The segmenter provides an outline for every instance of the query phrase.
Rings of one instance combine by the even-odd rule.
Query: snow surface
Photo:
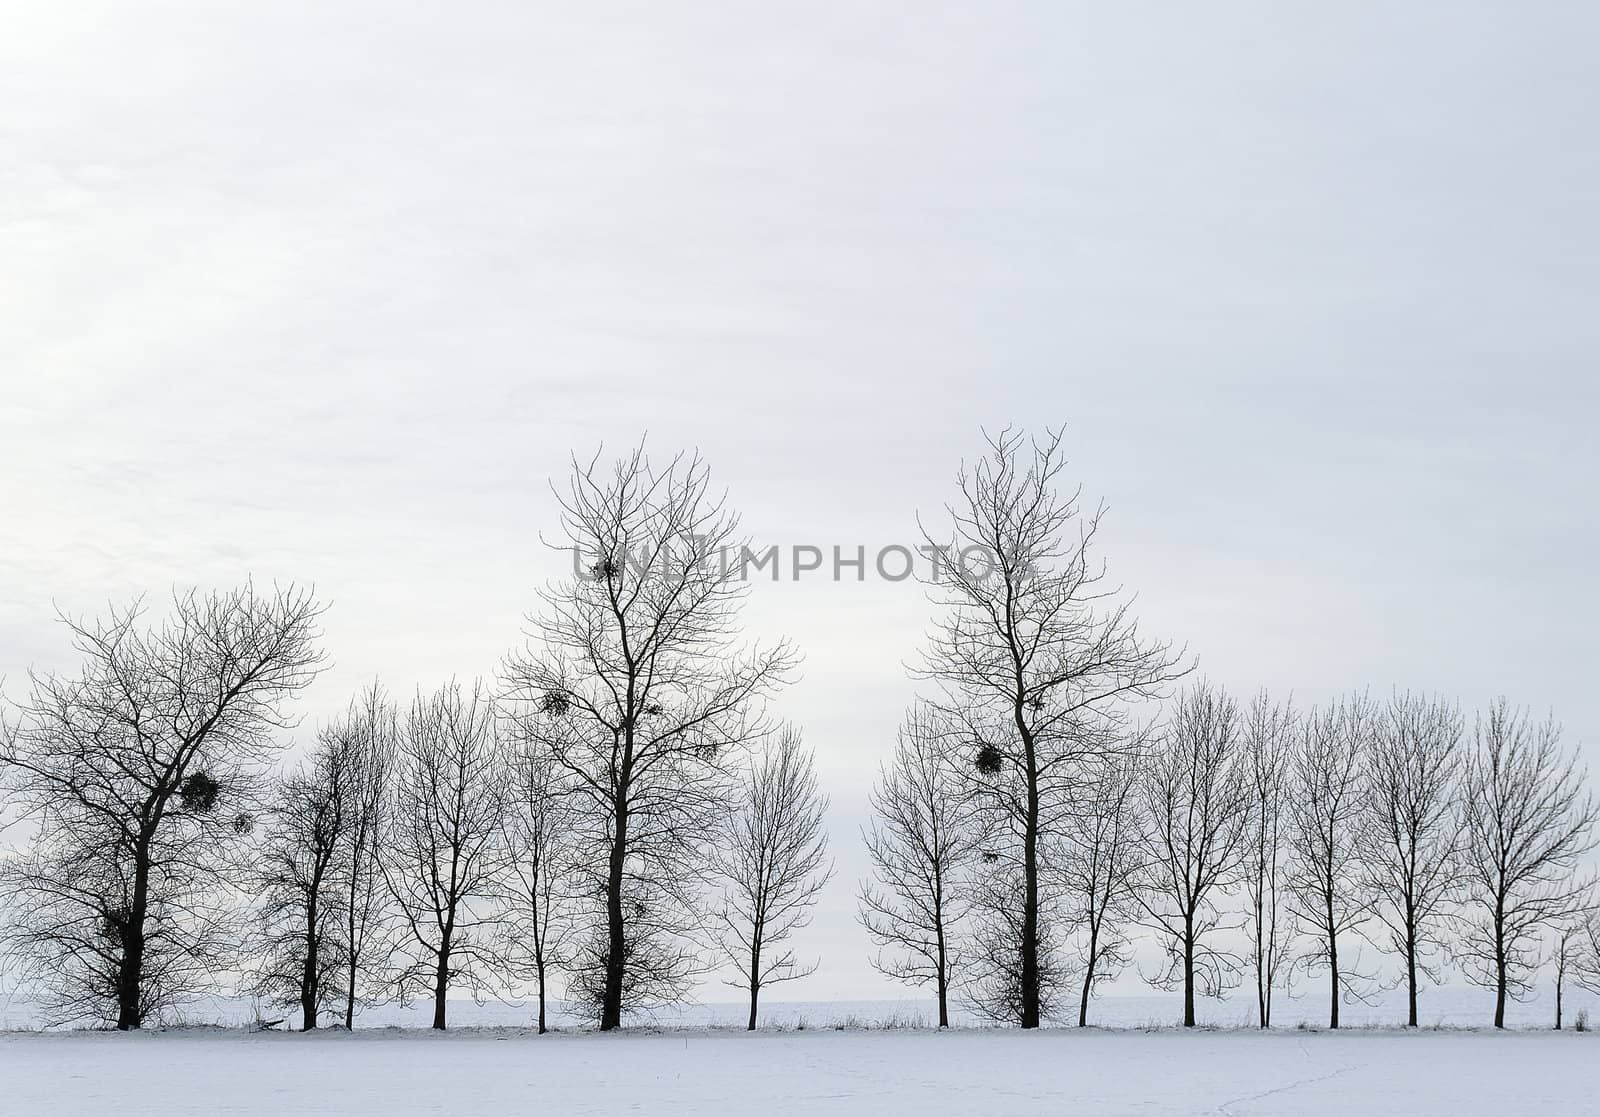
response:
[[[1406,1113],[1412,1117],[1592,1113],[1600,1106],[1600,1037],[1597,1033],[1393,1031],[1309,1032],[1050,1029],[1032,1033],[996,1030],[818,1030],[746,1033],[717,1029],[550,1033],[491,1028],[440,1034],[401,1029],[311,1034],[186,1029],[153,1033],[14,1033],[0,1036],[0,1111],[7,1114],[268,1115],[387,1117],[398,1114],[763,1114],[980,1115],[1082,1113],[1098,1117],[1220,1114],[1229,1117]]]
[[[1173,994],[1107,995],[1092,1004],[1096,1029],[1053,1027],[1034,1033],[966,1026],[941,1034],[929,1028],[931,1000],[776,1002],[762,1008],[763,1032],[744,1034],[741,1003],[706,1003],[658,1010],[619,1035],[597,1035],[571,1007],[551,1014],[558,1031],[541,1037],[531,1032],[532,1004],[451,1001],[449,1033],[427,1032],[429,1005],[384,1005],[363,1013],[356,1033],[250,1032],[239,1026],[262,1007],[236,998],[188,1004],[176,1017],[188,1026],[130,1034],[70,1030],[0,1034],[0,1117],[79,1114],[314,1115],[483,1114],[770,1114],[823,1112],[876,1117],[1053,1113],[1168,1115],[1455,1115],[1586,1114],[1600,1112],[1600,1033],[1551,1032],[1548,996],[1510,1005],[1508,1033],[1487,1031],[1493,997],[1486,989],[1428,989],[1422,1001],[1424,1030],[1408,1033],[1391,1026],[1404,1016],[1398,991],[1343,1009],[1345,1032],[1320,1031],[1327,1003],[1314,987],[1277,1001],[1281,1028],[1264,1035],[1248,1027],[1249,997],[1200,1003],[1201,1019],[1219,1030],[1174,1028],[1180,1004]],[[28,1005],[0,996],[0,1029],[37,1027]],[[1569,1024],[1583,1010],[1600,1025],[1600,997],[1574,990],[1566,998]]]

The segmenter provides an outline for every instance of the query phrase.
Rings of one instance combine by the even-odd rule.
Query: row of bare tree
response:
[[[448,996],[528,989],[537,998],[539,1031],[546,1030],[551,977],[562,974],[570,993],[603,1012],[609,942],[607,868],[611,823],[595,809],[592,784],[546,746],[539,730],[549,713],[533,713],[536,723],[502,713],[481,683],[469,688],[454,684],[415,699],[403,715],[374,687],[320,735],[315,750],[278,786],[252,881],[261,900],[254,989],[276,1003],[298,1005],[303,1028],[315,1028],[326,1005],[338,1004],[348,1028],[360,1003],[421,995],[432,999],[434,1028],[445,1028]],[[752,1029],[763,987],[810,973],[788,946],[831,872],[813,758],[795,731],[784,728],[757,744],[739,766],[701,772],[702,782],[720,781],[695,820],[704,829],[669,838],[659,829],[677,822],[650,802],[635,814],[636,851],[628,861],[623,1010],[673,999],[710,966],[724,964],[748,993]]]
[[[35,673],[29,699],[0,721],[0,775],[17,851],[0,862],[0,910],[7,946],[58,1019],[103,1019],[133,1029],[176,1000],[238,979],[299,1008],[306,1028],[331,1010],[350,1023],[364,999],[427,993],[443,1028],[447,992],[531,982],[543,1006],[547,975],[559,969],[606,1029],[618,1026],[627,1008],[674,998],[716,963],[731,967],[748,993],[753,1028],[761,989],[809,971],[788,946],[832,870],[811,753],[766,708],[798,659],[789,644],[745,644],[737,621],[748,587],[716,559],[738,541],[738,520],[711,490],[705,463],[682,455],[656,468],[639,448],[609,466],[575,461],[570,485],[557,493],[567,546],[594,559],[587,575],[552,583],[494,687],[449,685],[398,710],[376,686],[318,734],[316,745],[289,776],[273,779],[288,703],[319,674],[318,604],[297,587],[181,595],[153,625],[139,603],[100,622],[64,618],[83,662],[78,675]]]
[[[348,1028],[364,1003],[431,997],[434,1028],[445,1028],[448,995],[525,988],[536,994],[544,1030],[549,976],[561,971],[570,991],[604,1013],[610,953],[608,872],[617,824],[609,759],[559,748],[571,709],[545,700],[514,714],[481,684],[449,684],[399,709],[376,684],[327,727],[294,769],[272,778],[279,701],[316,673],[311,598],[291,588],[263,597],[250,586],[231,594],[180,596],[166,625],[141,633],[133,610],[102,626],[73,625],[87,664],[77,680],[42,675],[5,742],[8,784],[31,839],[0,867],[8,941],[55,1020],[104,1020],[133,1029],[168,1006],[200,993],[244,990],[297,1009],[307,1030],[333,1012]],[[621,1009],[672,999],[711,966],[726,964],[749,994],[751,1028],[762,988],[810,972],[788,947],[831,871],[812,755],[788,726],[756,734],[747,721],[748,749],[707,740],[673,773],[657,753],[632,784],[622,894],[625,960]]]
[[[553,974],[610,1029],[628,1008],[673,999],[716,964],[730,968],[748,994],[753,1028],[763,987],[810,972],[789,946],[832,871],[812,756],[768,707],[798,663],[792,646],[745,641],[739,621],[749,586],[722,558],[748,545],[698,456],[653,465],[640,447],[611,464],[579,460],[557,495],[563,548],[590,558],[585,574],[551,583],[493,683],[450,684],[400,706],[375,685],[326,727],[290,774],[276,774],[289,704],[321,671],[317,602],[297,587],[182,595],[153,623],[138,604],[97,621],[65,618],[83,665],[77,674],[35,673],[28,699],[0,719],[0,785],[16,851],[0,861],[3,942],[61,1018],[98,1018],[128,1029],[195,991],[241,985],[298,1008],[305,1027],[384,997],[430,996],[443,1028],[448,992],[535,989],[542,1007]],[[1132,961],[1141,930],[1164,952],[1155,981],[1183,989],[1188,1024],[1197,998],[1254,976],[1262,1026],[1270,1024],[1273,993],[1306,967],[1327,970],[1331,1012],[1369,987],[1356,942],[1398,954],[1412,998],[1446,955],[1498,990],[1497,1025],[1555,935],[1561,980],[1591,981],[1596,934],[1584,864],[1595,839],[1595,807],[1555,729],[1501,703],[1472,726],[1438,698],[1354,696],[1303,712],[1261,696],[1245,706],[1204,682],[1168,698],[1195,668],[1186,652],[1145,633],[1093,554],[1102,514],[1059,485],[1065,463],[1059,431],[1034,441],[1005,431],[958,478],[958,498],[924,531],[936,625],[914,675],[926,685],[876,789],[861,913],[886,973],[936,986],[942,1025],[953,992],[992,1017],[1034,1028],[1075,991],[1082,1024],[1094,989]]]
[[[1091,552],[1103,514],[1057,486],[1065,463],[1059,431],[1036,441],[1005,431],[974,466],[963,469],[945,530],[924,532],[940,554],[984,553],[985,564],[950,564],[933,586],[937,625],[916,673],[933,691],[912,709],[873,795],[874,820],[866,836],[875,876],[861,888],[860,915],[888,975],[936,987],[942,1026],[953,990],[986,1015],[1030,1028],[1056,1012],[1075,979],[1080,1024],[1086,1023],[1091,992],[1132,960],[1135,932],[1146,931],[1166,960],[1150,980],[1184,990],[1184,1024],[1194,1025],[1196,994],[1217,994],[1253,974],[1261,1026],[1270,1025],[1273,991],[1307,968],[1328,973],[1331,1026],[1338,1027],[1340,1003],[1373,988],[1353,956],[1358,939],[1400,955],[1414,1026],[1419,985],[1446,955],[1496,992],[1495,1026],[1503,1026],[1506,999],[1527,989],[1548,937],[1562,944],[1557,973],[1600,987],[1600,926],[1588,856],[1596,844],[1597,808],[1555,726],[1500,702],[1477,719],[1469,740],[1461,713],[1440,699],[1402,693],[1385,704],[1360,694],[1301,713],[1262,694],[1245,706],[1203,682],[1160,704],[1193,666],[1183,652],[1145,634]]]
[[[1597,811],[1555,725],[1498,702],[1467,727],[1457,707],[1436,698],[1401,693],[1382,703],[1360,694],[1302,714],[1261,694],[1245,706],[1204,681],[1179,694],[1162,725],[1074,763],[1075,781],[1051,801],[1039,856],[1042,1013],[1057,1015],[1072,985],[1079,1025],[1087,1024],[1091,993],[1123,970],[1141,933],[1164,960],[1145,976],[1156,986],[1183,990],[1185,1025],[1194,1025],[1196,1000],[1253,981],[1259,1026],[1271,1026],[1274,994],[1306,971],[1326,975],[1330,1026],[1338,1028],[1341,1003],[1365,999],[1383,987],[1376,972],[1362,968],[1361,947],[1394,957],[1414,1027],[1421,989],[1453,962],[1468,980],[1496,990],[1495,1026],[1504,1027],[1506,1000],[1526,994],[1547,960],[1554,970],[1558,1007],[1566,983],[1600,991],[1600,899],[1585,859],[1595,846]],[[966,725],[925,703],[910,714],[873,794],[874,818],[866,837],[875,877],[861,888],[861,920],[882,949],[876,963],[889,976],[935,988],[942,1025],[957,995],[991,1017],[1020,1023],[1023,924],[1015,861],[1016,831],[995,823],[993,803],[1017,777],[975,742]]]

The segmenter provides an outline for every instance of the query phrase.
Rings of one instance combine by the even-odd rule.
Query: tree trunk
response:
[[[538,1009],[537,1031],[541,1036],[547,1032],[546,1022],[546,967],[542,960],[537,963]]]
[[[1507,974],[1506,953],[1504,945],[1503,919],[1497,912],[1495,929],[1496,935],[1496,1004],[1494,1018],[1494,1028],[1504,1029],[1505,1008],[1507,997]]]
[[[1038,919],[1038,875],[1037,852],[1040,805],[1032,735],[1023,727],[1020,708],[1017,713],[1017,720],[1024,739],[1027,768],[1027,796],[1024,841],[1024,902],[1021,932],[1021,953],[1020,1026],[1026,1030],[1040,1026],[1040,983],[1038,949],[1039,936]]]
[[[1081,1029],[1087,1025],[1087,1013],[1094,976],[1098,941],[1098,922],[1091,922],[1090,933],[1087,952],[1087,963],[1081,991],[1078,1025]]]
[[[935,913],[938,959],[937,972],[938,1028],[948,1028],[948,1011],[947,1000],[948,988],[947,957],[942,917],[942,913]]]
[[[319,970],[319,943],[316,931],[318,915],[317,903],[314,891],[307,904],[306,951],[300,982],[300,1002],[302,1013],[302,1031],[314,1030],[318,1027],[317,978]]]
[[[1334,879],[1334,866],[1331,860],[1326,860],[1324,866],[1326,875],[1324,879],[1329,882],[1324,896],[1325,906],[1324,912],[1328,937],[1330,985],[1330,1029],[1337,1029],[1339,1025],[1339,979],[1337,945],[1337,924],[1334,907],[1335,900],[1332,883]],[[1330,835],[1328,841],[1330,851],[1332,847],[1332,840]]]
[[[615,830],[608,865],[607,905],[608,944],[600,1026],[602,1032],[620,1028],[622,994],[625,969],[625,930],[623,916],[623,891],[628,817],[626,798],[626,772],[618,795]]]
[[[756,1030],[758,1000],[760,985],[759,976],[761,972],[760,968],[762,924],[758,915],[758,920],[753,930],[750,963],[750,1003],[747,1030],[752,1031]]]
[[[1418,1026],[1417,946],[1418,942],[1417,917],[1409,883],[1405,895],[1404,929],[1405,933],[1405,957],[1407,973],[1408,1003],[1408,1027],[1414,1028]]]
[[[345,1029],[352,1031],[357,998],[357,985],[360,975],[360,954],[356,945],[359,930],[364,940],[368,929],[358,915],[357,904],[362,893],[363,879],[370,881],[370,876],[362,877],[375,871],[371,861],[377,857],[376,839],[371,829],[370,820],[362,820],[354,834],[351,856],[351,875],[347,894],[348,904],[345,913],[348,937],[347,984],[344,1012]],[[370,915],[370,893],[366,905]]]
[[[1555,1030],[1562,1030],[1563,1025],[1562,1014],[1562,981],[1558,975],[1555,988]]]
[[[318,1024],[318,1011],[315,976],[317,961],[315,944],[309,946],[301,978],[300,1002],[302,1013],[302,1031],[316,1030]]]
[[[1196,1027],[1194,949],[1193,915],[1185,915],[1184,958],[1184,1027]]]
[[[1268,1028],[1268,1011],[1266,997],[1265,955],[1258,934],[1256,949],[1256,976],[1258,1007],[1258,1028],[1263,1029]],[[1258,927],[1260,917],[1258,913]]]
[[[1264,870],[1257,870],[1255,877],[1255,899],[1253,905],[1255,919],[1254,946],[1258,1010],[1258,1028],[1265,1029],[1268,1025],[1268,1011],[1266,998],[1267,978],[1267,946],[1263,935],[1265,908],[1265,893]],[[1258,865],[1264,865],[1264,836],[1259,828],[1256,837],[1256,856]]]
[[[344,1025],[347,1031],[353,1030],[353,1024],[355,1001],[355,986],[357,975],[357,963],[353,951],[348,969],[348,985],[346,993],[344,1016]]]
[[[1414,1028],[1418,1026],[1418,991],[1415,938],[1414,933],[1409,938],[1407,949],[1408,1009],[1408,1027]]]
[[[355,945],[356,939],[356,916],[355,912],[356,896],[355,869],[353,869],[349,894],[349,905],[346,911],[346,920],[348,955],[346,968],[347,984],[344,1013],[344,1025],[347,1031],[353,1031],[353,1024],[359,959]],[[358,851],[354,856],[358,859],[360,855]]]
[[[1339,1029],[1340,993],[1336,933],[1329,933],[1330,1001],[1330,1029]]]
[[[1494,918],[1496,979],[1496,1004],[1494,1018],[1494,1028],[1504,1029],[1505,1008],[1507,997],[1507,966],[1504,930],[1505,922],[1503,901],[1497,899]]]
[[[1275,918],[1273,927],[1268,929],[1264,939],[1262,933],[1265,909],[1265,903],[1260,901],[1257,905],[1257,978],[1258,1008],[1258,1027],[1263,1030],[1271,1027],[1273,961],[1275,957]]]
[[[144,946],[142,929],[129,926],[123,933],[123,956],[117,977],[118,1017],[116,1027],[120,1030],[134,1030],[142,1027],[142,1015],[140,1011],[140,992]]]
[[[143,964],[145,949],[145,919],[148,903],[149,858],[142,850],[137,850],[136,855],[134,894],[122,932],[123,956],[117,974],[118,1030],[133,1030],[142,1027],[141,997]]]
[[[353,1023],[356,993],[356,984],[358,973],[358,960],[355,952],[352,948],[347,969],[347,986],[344,1013],[344,1025],[347,1031],[353,1030]]]
[[[441,946],[437,954],[434,990],[434,1010],[432,1028],[438,1030],[446,1030],[446,1000],[449,982],[449,964],[451,948],[448,930],[441,941]]]

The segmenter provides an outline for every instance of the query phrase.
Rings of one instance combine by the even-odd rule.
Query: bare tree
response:
[[[948,726],[931,707],[914,707],[899,732],[895,753],[870,795],[872,820],[864,836],[875,880],[861,883],[858,917],[879,950],[873,964],[883,975],[915,985],[935,985],[939,1028],[949,1025],[948,999],[959,960],[959,931],[971,904],[969,873],[976,850],[971,822],[949,754]]]
[[[339,897],[344,996],[343,1027],[352,1030],[358,1004],[372,1002],[382,986],[394,930],[389,889],[383,873],[383,836],[388,832],[396,753],[400,733],[398,711],[376,681],[353,701],[340,728],[346,754],[347,791],[339,857],[343,868]]]
[[[749,992],[748,1030],[756,1029],[759,994],[766,986],[809,976],[818,965],[801,963],[787,944],[795,932],[807,926],[819,892],[833,874],[824,822],[829,799],[819,791],[812,752],[803,748],[799,732],[785,726],[754,758],[743,778],[741,792],[715,859],[716,872],[724,884],[723,900],[717,913],[718,943],[739,980],[731,983]]]
[[[1564,989],[1570,978],[1577,983],[1582,983],[1584,941],[1587,930],[1582,920],[1574,918],[1554,927],[1550,959],[1554,973],[1554,1030],[1563,1030],[1563,1001]]]
[[[1496,988],[1495,1028],[1503,1028],[1506,1000],[1526,993],[1538,969],[1541,931],[1581,915],[1592,879],[1581,875],[1582,861],[1595,846],[1596,804],[1583,788],[1583,773],[1560,745],[1560,727],[1550,718],[1536,724],[1525,710],[1513,709],[1503,698],[1478,718],[1462,781],[1461,836],[1466,910],[1458,949],[1469,981]]]
[[[33,674],[31,694],[0,756],[0,767],[35,835],[31,850],[5,863],[0,888],[11,903],[10,938],[61,1019],[97,1018],[131,1030],[173,1000],[206,987],[239,960],[227,885],[243,877],[239,846],[252,828],[267,767],[275,752],[274,732],[287,726],[282,705],[312,681],[322,664],[316,647],[318,607],[309,593],[290,586],[262,593],[249,583],[231,591],[177,593],[162,623],[146,626],[142,601],[113,611],[102,621],[63,619],[84,662],[79,675]]]
[[[426,988],[434,1000],[433,1029],[445,1029],[447,994],[452,986],[466,981],[477,996],[489,983],[500,962],[493,950],[494,914],[488,910],[502,862],[501,821],[505,803],[508,766],[497,732],[495,708],[479,682],[469,692],[454,682],[427,697],[418,694],[408,715],[398,749],[395,798],[385,844],[384,875],[407,932],[410,956],[399,972],[400,989]]]
[[[1002,889],[1019,908],[1001,921],[1014,929],[1015,965],[1001,960],[1000,969],[1015,974],[1017,1019],[1024,1029],[1040,1025],[1042,914],[1055,901],[1041,895],[1041,854],[1069,812],[1075,762],[1122,738],[1129,701],[1157,697],[1187,669],[1168,644],[1140,634],[1130,606],[1091,555],[1103,510],[1083,511],[1076,491],[1063,495],[1056,490],[1065,461],[1058,430],[1033,443],[1008,430],[990,439],[987,456],[958,473],[959,500],[947,509],[951,523],[941,538],[925,530],[928,552],[937,562],[931,590],[941,614],[919,673],[945,690],[945,708],[968,719],[986,779],[984,793],[991,814],[1003,816],[1014,843],[1015,878]]]
[[[1140,788],[1147,828],[1143,842],[1143,882],[1138,894],[1145,924],[1156,933],[1169,960],[1154,982],[1163,987],[1181,986],[1184,992],[1184,1027],[1195,1026],[1195,994],[1218,996],[1238,980],[1238,958],[1212,945],[1215,931],[1224,926],[1219,901],[1240,884],[1244,875],[1252,798],[1241,724],[1236,702],[1221,689],[1202,680],[1177,698],[1155,754],[1148,760]]]
[[[1386,927],[1391,945],[1403,961],[1408,998],[1408,1027],[1418,1025],[1419,973],[1435,981],[1439,980],[1428,959],[1446,945],[1443,924],[1456,881],[1459,838],[1458,782],[1461,766],[1462,718],[1456,707],[1445,700],[1407,693],[1395,696],[1376,716],[1365,757],[1366,815],[1359,828],[1358,854],[1362,870],[1361,889],[1374,899],[1373,912]]]
[[[1141,754],[1134,753],[1114,755],[1095,778],[1087,781],[1081,804],[1068,826],[1061,862],[1065,890],[1076,907],[1085,940],[1083,947],[1078,1026],[1087,1026],[1090,997],[1099,984],[1112,979],[1132,958],[1129,930],[1141,909],[1138,896],[1143,869],[1141,836],[1143,823],[1138,777]]]
[[[1290,703],[1274,703],[1265,692],[1258,692],[1244,715],[1245,773],[1251,804],[1244,873],[1247,902],[1247,920],[1257,997],[1258,1025],[1263,1029],[1271,1026],[1274,992],[1290,973],[1293,944],[1292,925],[1285,912],[1284,881],[1290,763],[1299,725]]]
[[[538,1033],[547,1032],[548,979],[552,970],[566,964],[574,926],[573,898],[576,854],[571,838],[576,821],[572,816],[572,797],[563,782],[564,773],[536,743],[524,746],[513,759],[514,775],[504,818],[506,861],[503,888],[506,905],[507,956],[518,973],[534,981],[538,999]]]
[[[1314,945],[1301,960],[1310,968],[1327,970],[1330,984],[1330,1028],[1338,1028],[1341,1000],[1360,995],[1357,983],[1361,978],[1348,953],[1340,960],[1340,938],[1358,930],[1371,916],[1371,897],[1366,891],[1360,856],[1362,829],[1370,817],[1362,759],[1368,752],[1373,726],[1373,709],[1365,696],[1352,696],[1344,701],[1312,710],[1303,722],[1300,745],[1294,757],[1289,836],[1290,848],[1288,883],[1295,920]]]
[[[268,833],[258,855],[254,881],[261,903],[263,962],[257,988],[278,1003],[299,1006],[304,1031],[317,1028],[322,1007],[337,1005],[346,1029],[351,1028],[363,984],[369,984],[371,943],[385,922],[387,894],[377,862],[377,844],[397,729],[394,709],[376,683],[351,704],[345,715],[320,731],[314,752],[279,783],[268,811]]]
[[[576,960],[575,990],[596,1000],[602,1030],[619,1027],[625,1004],[673,997],[685,987],[701,947],[690,938],[703,917],[692,885],[705,865],[707,842],[732,790],[731,773],[749,744],[768,732],[762,703],[786,678],[797,658],[789,645],[742,647],[737,642],[739,616],[749,588],[728,556],[747,554],[736,517],[710,490],[709,468],[697,457],[676,456],[662,469],[650,464],[641,445],[606,471],[595,461],[574,464],[570,486],[558,491],[564,535],[587,574],[548,587],[529,647],[508,661],[505,675],[524,733],[566,769],[582,802],[583,839],[601,866],[593,893],[601,902],[600,925]]]
[[[340,858],[348,847],[345,831],[353,812],[355,758],[339,726],[330,726],[321,733],[313,754],[280,782],[268,810],[268,833],[261,847],[255,878],[260,899],[264,958],[256,988],[277,1003],[300,1007],[303,1031],[316,1029],[323,1004],[335,998],[342,968],[339,899],[344,868]]]

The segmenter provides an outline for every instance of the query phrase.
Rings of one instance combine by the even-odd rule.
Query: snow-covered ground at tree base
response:
[[[763,1028],[794,1029],[933,1027],[937,1016],[931,996],[881,1000],[763,1001],[760,1017]],[[1172,1026],[1181,1022],[1181,995],[1133,987],[1097,995],[1090,1004],[1090,1023],[1101,1027],[1146,1029]],[[1419,1002],[1419,1022],[1422,1027],[1485,1028],[1493,1022],[1493,990],[1466,985],[1425,988]],[[284,1019],[286,1028],[296,1024],[292,1010],[239,997],[192,1000],[165,1013],[165,1025],[247,1027],[257,1018]],[[625,1023],[637,1027],[678,1028],[743,1027],[748,1004],[729,1000],[671,1005],[632,1015]],[[472,1000],[451,999],[447,1017],[452,1028],[525,1028],[536,1021],[536,1003],[526,998]],[[1290,995],[1280,992],[1275,996],[1274,1022],[1279,1028],[1324,1027],[1328,1018],[1327,990],[1322,985],[1304,982]],[[1341,1022],[1346,1027],[1383,1028],[1401,1026],[1406,1018],[1404,991],[1392,988],[1341,1006]],[[1235,988],[1226,999],[1201,998],[1196,1006],[1200,1025],[1221,1028],[1248,1028],[1257,1021],[1253,989]],[[363,1009],[357,1020],[357,1029],[429,1027],[432,1001],[414,1001],[408,1004],[381,1004]],[[1554,1022],[1554,1000],[1547,982],[1533,995],[1507,1003],[1507,1025],[1515,1029],[1546,1029]],[[39,1029],[46,1019],[19,991],[0,988],[0,1032]],[[1600,995],[1569,985],[1563,998],[1568,1026],[1583,1012],[1600,1029]],[[547,1017],[553,1028],[578,1029],[593,1026],[593,1011],[557,1003]],[[975,1027],[986,1023],[955,1004],[951,1016],[957,1026]],[[1076,1003],[1061,1004],[1055,1024],[1076,1024]]]
[[[1405,1113],[1411,1117],[1591,1113],[1600,1102],[1600,1036],[1593,1032],[1323,1031],[1039,1030],[815,1030],[746,1033],[722,1029],[640,1030],[615,1034],[479,1029],[440,1034],[401,1029],[302,1034],[208,1029],[138,1033],[14,1033],[0,1036],[0,1113],[23,1115],[266,1115],[388,1117],[403,1114],[756,1114],[979,1115],[1083,1113],[1099,1117],[1219,1114],[1228,1117]]]

